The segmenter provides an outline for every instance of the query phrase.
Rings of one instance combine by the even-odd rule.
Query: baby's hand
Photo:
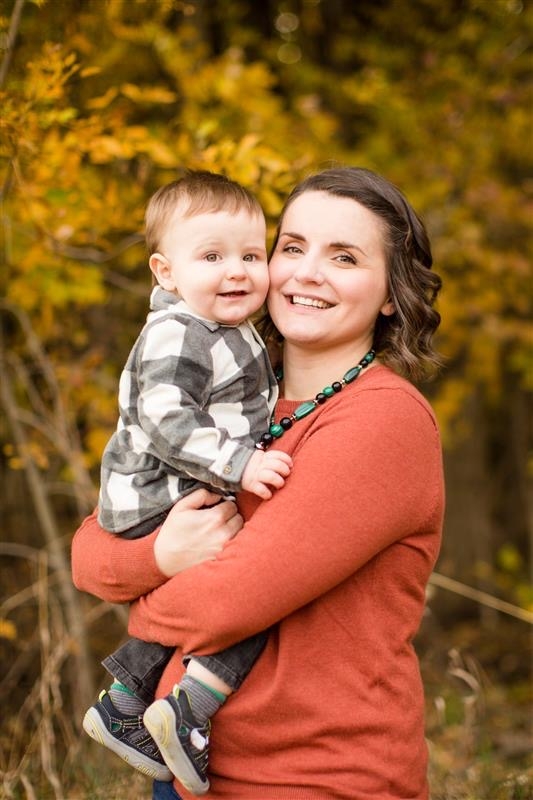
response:
[[[268,451],[256,450],[249,460],[242,477],[242,488],[266,500],[272,498],[272,492],[270,487],[278,489],[282,487],[292,468],[292,458],[283,451],[270,450]]]

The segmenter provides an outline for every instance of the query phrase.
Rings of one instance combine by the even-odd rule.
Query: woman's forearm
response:
[[[173,507],[162,527],[145,537],[132,540],[110,534],[99,526],[95,513],[86,518],[76,533],[72,543],[72,575],[76,587],[110,602],[120,603],[129,602],[151,591],[165,582],[170,576],[206,560],[214,559],[226,544],[242,527],[242,519],[234,502],[229,501],[221,502],[220,495],[202,488],[185,497]]]
[[[72,543],[72,575],[74,584],[79,590],[92,594],[111,603],[127,603],[152,590],[166,581],[167,577],[157,568],[154,555],[154,542],[157,532],[140,539],[128,540],[112,535],[99,526],[95,512],[85,519],[75,534]]]

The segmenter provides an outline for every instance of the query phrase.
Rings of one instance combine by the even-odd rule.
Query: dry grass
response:
[[[529,722],[527,711],[519,692],[514,696],[495,685],[475,686],[475,672],[471,686],[473,693],[465,693],[462,686],[448,686],[449,672],[441,678],[444,692],[428,697],[428,743],[430,747],[432,800],[533,800],[533,766],[531,762],[531,743],[527,729]],[[24,760],[4,784],[4,794],[0,796],[14,800],[140,800],[151,798],[150,781],[84,736],[79,742],[71,742],[69,751],[65,758],[60,757],[59,751],[64,749],[66,741],[56,734],[49,742],[49,753],[33,736]],[[48,732],[60,726],[57,718],[39,729]],[[55,763],[55,772],[51,772],[50,763]]]
[[[0,661],[4,666],[0,678],[2,725],[0,732],[0,799],[14,800],[150,800],[151,782],[79,732],[81,709],[76,707],[82,693],[75,667],[76,642],[69,636],[64,608],[58,598],[53,570],[39,557],[28,571],[27,589],[17,592],[6,584],[7,597],[0,605],[0,620],[9,618],[15,628],[0,630]],[[533,777],[530,668],[531,650],[530,627],[521,622],[503,620],[498,616],[492,629],[476,620],[444,629],[431,618],[424,626],[417,644],[427,696],[427,736],[430,749],[432,800],[533,800]],[[95,630],[96,647],[107,653],[109,642],[102,640],[101,632],[106,630],[111,641],[118,639],[121,625],[103,624],[102,615],[110,608],[89,601],[84,610],[88,634]]]
[[[430,778],[433,800],[533,800],[533,749],[531,665],[531,631],[527,625],[495,619],[493,635],[477,621],[456,626],[452,632],[433,631],[421,639],[433,642],[422,654],[421,661],[427,700],[427,736],[430,752]],[[447,652],[445,648],[450,639],[458,643]]]

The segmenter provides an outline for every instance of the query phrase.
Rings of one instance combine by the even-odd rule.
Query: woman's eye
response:
[[[283,252],[289,253],[292,254],[297,254],[302,252],[300,248],[298,246],[294,245],[287,245],[283,248]]]
[[[355,257],[351,255],[346,253],[342,253],[337,256],[335,260],[342,264],[351,265],[356,265],[357,261]]]

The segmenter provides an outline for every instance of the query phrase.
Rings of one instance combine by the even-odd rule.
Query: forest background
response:
[[[95,505],[101,449],[115,424],[117,376],[146,313],[150,281],[142,238],[142,216],[149,194],[187,167],[224,171],[256,192],[273,226],[287,192],[303,175],[336,162],[366,166],[386,175],[404,191],[425,220],[433,242],[436,269],[445,282],[439,307],[443,320],[438,343],[447,365],[439,379],[421,387],[436,408],[443,434],[448,497],[444,547],[428,593],[428,608],[417,644],[426,689],[433,800],[511,800],[533,797],[531,710],[531,589],[532,467],[528,405],[533,387],[530,253],[533,177],[532,0],[82,0],[1,0],[0,59],[2,235],[0,373],[0,468],[2,481],[0,551],[0,747],[1,795],[7,798],[146,798],[149,782],[79,734],[82,710],[105,678],[97,662],[125,633],[125,611],[75,592],[69,580],[69,543],[80,520]]]

